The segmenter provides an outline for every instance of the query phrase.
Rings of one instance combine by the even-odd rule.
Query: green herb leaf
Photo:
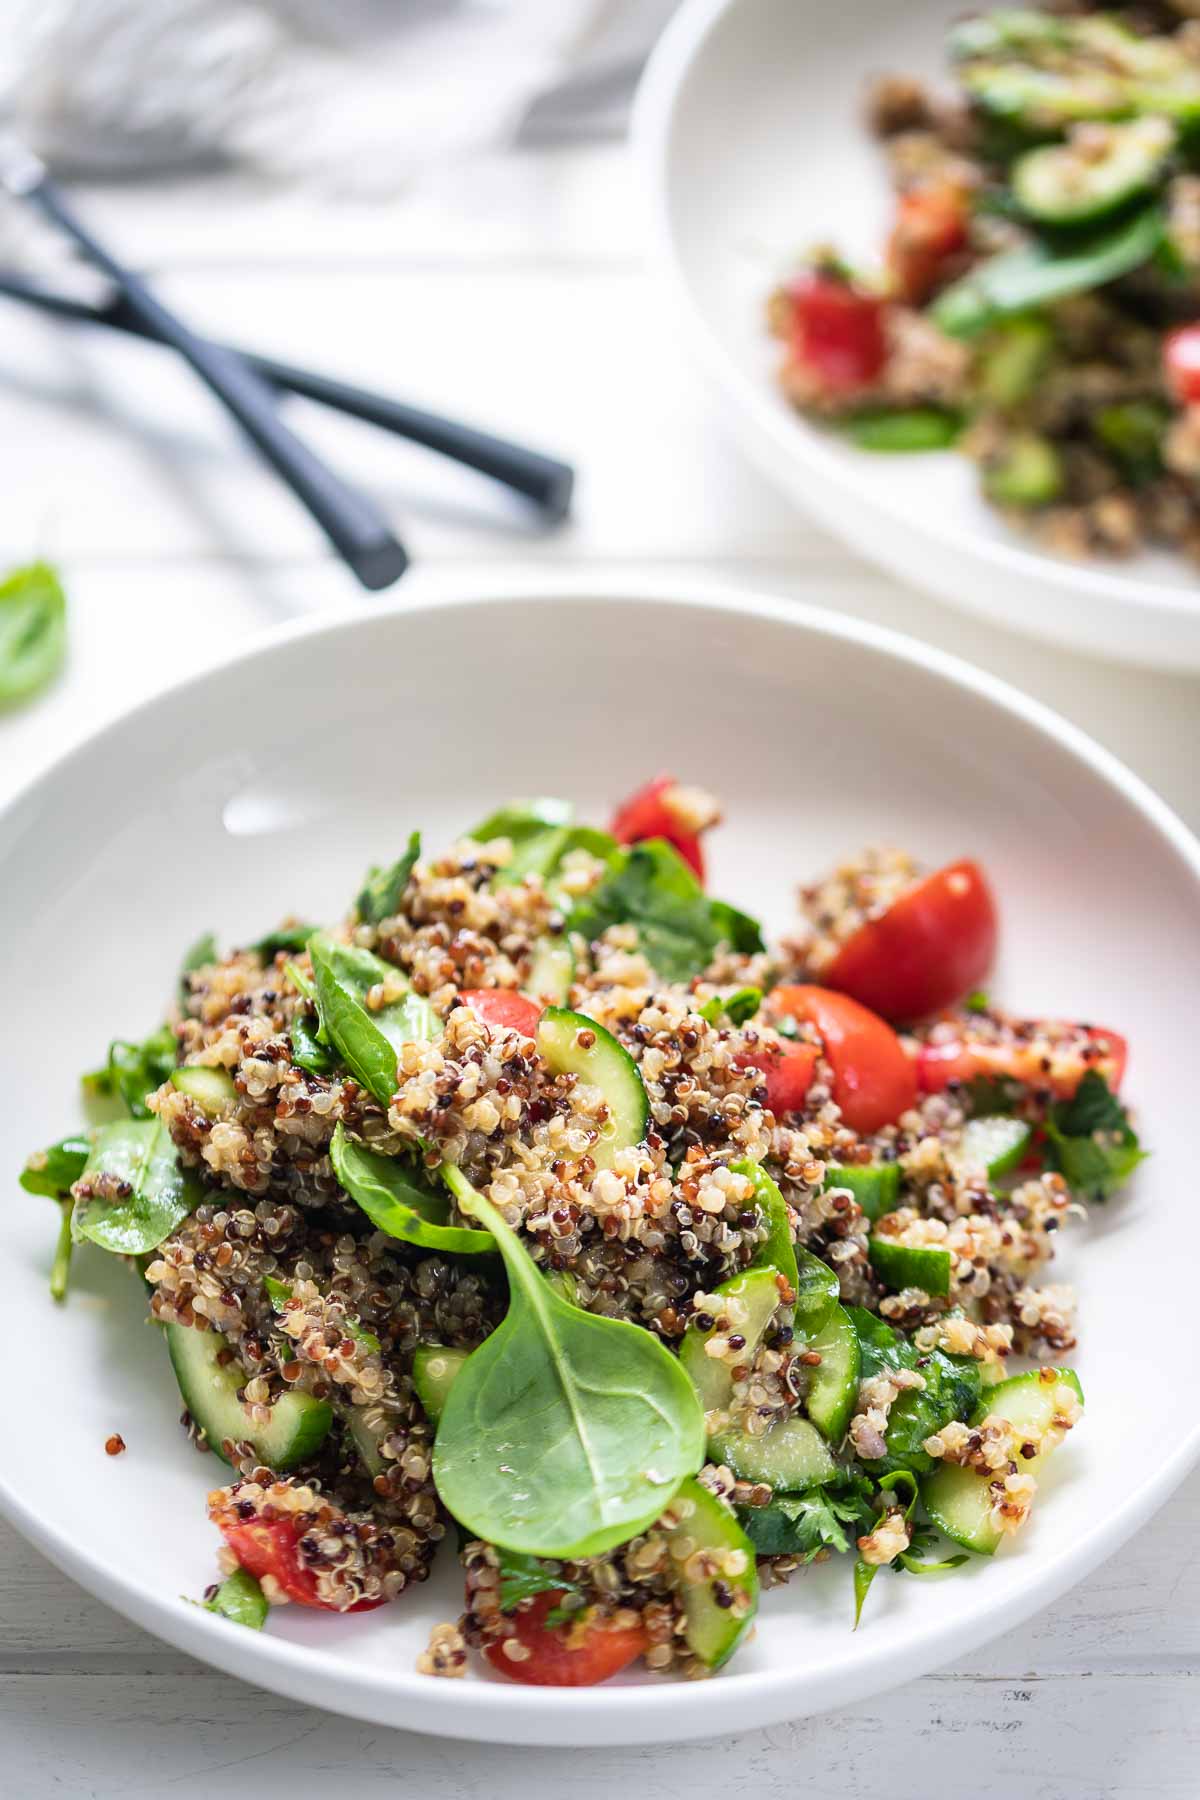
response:
[[[120,1097],[133,1119],[148,1119],[151,1115],[145,1099],[167,1080],[176,1065],[176,1040],[172,1028],[165,1023],[140,1043],[128,1040],[113,1040],[109,1047],[106,1066],[82,1076],[82,1084],[86,1094]]]
[[[76,1188],[76,1201],[72,1217],[72,1231],[75,1242],[89,1240],[114,1253],[135,1255],[152,1250],[200,1203],[201,1191],[191,1176],[184,1172],[166,1127],[156,1117],[143,1120],[121,1120],[100,1128]]]
[[[931,1575],[949,1572],[967,1564],[971,1560],[966,1553],[959,1553],[936,1561],[924,1561],[908,1552],[902,1552],[893,1562],[892,1567],[898,1567],[908,1573],[918,1575]]]
[[[558,1565],[528,1555],[502,1550],[500,1554],[500,1610],[505,1613],[511,1612],[522,1602],[542,1593],[560,1591],[565,1593],[582,1594],[583,1590],[579,1584],[568,1579],[558,1571]]]
[[[64,1198],[83,1172],[91,1147],[91,1138],[86,1134],[71,1135],[44,1150],[30,1155],[20,1177],[20,1185],[27,1192],[56,1199]]]
[[[340,1184],[376,1227],[393,1238],[449,1254],[473,1254],[493,1252],[498,1248],[491,1233],[447,1224],[449,1208],[444,1195],[417,1184],[399,1158],[381,1156],[349,1137],[339,1122],[330,1146],[330,1157]]]
[[[68,1288],[69,1272],[74,1240],[72,1234],[72,1217],[73,1203],[68,1200],[60,1202],[61,1219],[59,1232],[49,1280],[49,1288],[52,1299],[60,1303],[65,1300]]]
[[[700,1014],[710,1023],[716,1025],[725,1017],[733,1027],[740,1027],[756,1016],[762,1006],[763,992],[759,987],[742,987],[728,996],[715,996],[699,1008]]]
[[[890,1408],[886,1433],[887,1457],[867,1464],[870,1469],[923,1474],[934,1468],[934,1461],[922,1447],[925,1440],[953,1419],[965,1421],[975,1409],[982,1388],[978,1363],[972,1358],[950,1356],[939,1350],[922,1352],[875,1315],[859,1307],[849,1307],[849,1313],[859,1338],[861,1353],[861,1379],[868,1380],[883,1370],[916,1370],[926,1382],[923,1390],[904,1390]]]
[[[465,834],[474,842],[485,843],[506,837],[515,845],[527,837],[569,824],[573,817],[573,808],[569,802],[554,798],[543,797],[526,801],[515,801],[497,810]]]
[[[343,944],[320,932],[310,940],[309,951],[313,966],[316,1002],[323,1031],[355,1077],[385,1110],[397,1089],[398,1051],[409,1041],[432,1041],[441,1028],[428,1002],[408,989],[399,999],[373,1011],[366,1006],[366,995],[376,985],[404,983],[396,967],[360,948]]]
[[[290,1032],[291,1061],[297,1066],[319,1076],[328,1077],[335,1074],[339,1067],[337,1055],[328,1044],[323,1041],[319,1031],[304,1013],[299,1013],[294,1020]]]
[[[726,903],[710,900],[674,848],[662,840],[650,840],[616,850],[600,883],[573,908],[568,926],[593,941],[612,925],[629,923],[636,927],[641,948],[660,975],[669,980],[685,981],[707,968],[720,942],[747,953],[763,949],[760,927],[752,919]]]
[[[55,570],[42,561],[13,570],[0,585],[0,706],[26,699],[46,685],[58,671],[65,658],[67,643],[65,595]]]
[[[934,407],[912,407],[908,408],[874,409],[854,414],[846,422],[845,431],[853,443],[861,449],[883,454],[919,452],[944,449],[952,445],[962,430],[962,415]]]
[[[235,1623],[259,1631],[265,1622],[269,1608],[259,1582],[244,1569],[238,1569],[221,1583],[213,1597],[203,1602],[203,1608]]]
[[[303,922],[291,925],[282,926],[259,939],[248,947],[266,963],[270,962],[280,953],[299,954],[305,949],[310,938],[318,928],[311,924]]]
[[[864,1476],[849,1470],[841,1480],[797,1494],[776,1494],[766,1507],[740,1509],[738,1518],[759,1555],[790,1555],[809,1563],[824,1550],[840,1554],[850,1551],[857,1537],[870,1528],[875,1518],[872,1500],[876,1485]]]
[[[759,1247],[750,1267],[772,1267],[786,1279],[790,1287],[798,1293],[800,1285],[797,1257],[786,1204],[777,1185],[761,1165],[748,1159],[742,1159],[730,1164],[731,1172],[747,1177],[754,1183],[755,1203],[762,1218],[768,1227],[769,1235]],[[835,1296],[837,1291],[837,1279],[834,1275],[833,1282]]]
[[[178,986],[181,1005],[186,1003],[192,993],[188,979],[190,974],[218,959],[218,945],[214,934],[210,931],[202,935],[189,947],[181,963]]]
[[[1109,1197],[1123,1186],[1147,1155],[1129,1121],[1129,1114],[1098,1070],[1087,1070],[1072,1098],[1054,1104],[1045,1123],[1047,1167],[1059,1170],[1073,1190],[1098,1201]]]
[[[439,1494],[453,1516],[487,1542],[536,1556],[574,1558],[599,1554],[645,1529],[659,1516],[684,1478],[700,1469],[705,1455],[705,1422],[694,1387],[682,1365],[651,1333],[631,1323],[583,1312],[554,1292],[501,1212],[451,1165],[442,1174],[463,1211],[480,1220],[494,1234],[509,1276],[510,1298],[505,1320],[467,1359],[448,1394],[435,1441],[434,1475]]]
[[[275,1313],[282,1315],[292,1297],[292,1289],[288,1284],[266,1274],[263,1278],[263,1285]],[[382,1346],[377,1336],[364,1328],[357,1320],[346,1318],[345,1323],[346,1334],[373,1353],[380,1353]]]
[[[414,831],[410,835],[405,852],[388,868],[373,867],[368,873],[355,903],[361,921],[370,924],[379,924],[382,920],[395,915],[413,869],[420,855],[421,837],[419,832]]]

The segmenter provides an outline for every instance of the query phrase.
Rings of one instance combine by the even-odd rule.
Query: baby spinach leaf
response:
[[[601,882],[574,907],[567,924],[592,941],[614,924],[634,924],[642,951],[664,979],[685,981],[704,970],[722,941],[741,951],[762,950],[762,935],[754,921],[723,902],[710,900],[674,848],[662,840],[651,840],[615,850]]]
[[[87,1239],[112,1252],[131,1256],[152,1250],[200,1203],[201,1191],[192,1177],[183,1170],[168,1132],[159,1118],[121,1120],[100,1128],[75,1191],[72,1233],[76,1243]]]
[[[297,1066],[319,1076],[327,1077],[336,1073],[339,1067],[337,1055],[328,1044],[322,1041],[319,1031],[305,1013],[299,1013],[294,1020],[290,1030],[291,1061]]]
[[[513,802],[497,810],[465,834],[474,842],[487,843],[499,838],[508,838],[514,845],[528,837],[569,824],[573,816],[573,808],[569,802],[553,798],[538,798],[534,800]]]
[[[449,1254],[493,1253],[498,1247],[490,1232],[448,1225],[449,1208],[444,1196],[415,1182],[406,1165],[397,1158],[380,1155],[348,1136],[339,1122],[330,1145],[330,1157],[339,1182],[377,1228],[393,1238]]]
[[[268,1603],[259,1582],[244,1569],[237,1569],[221,1583],[212,1597],[202,1602],[203,1608],[235,1623],[254,1630],[261,1630],[268,1614]]]
[[[572,825],[558,827],[528,835],[515,844],[511,859],[497,870],[491,884],[494,890],[519,885],[528,875],[535,874],[552,887],[552,878],[572,851],[582,850],[606,862],[616,849],[615,841],[608,834],[587,826]]]
[[[871,1527],[875,1517],[871,1499],[876,1487],[869,1479],[851,1470],[842,1480],[798,1494],[777,1494],[766,1507],[740,1509],[739,1516],[746,1533],[760,1555],[791,1555],[810,1563],[822,1550],[846,1554],[858,1536]]]
[[[376,924],[397,914],[401,899],[420,854],[421,835],[415,830],[410,835],[405,851],[393,864],[385,868],[371,867],[356,900],[358,914],[363,923]]]
[[[680,1362],[651,1333],[629,1322],[587,1314],[556,1295],[501,1212],[452,1165],[442,1173],[462,1209],[491,1229],[505,1262],[510,1287],[509,1309],[501,1325],[468,1357],[448,1394],[435,1441],[434,1479],[443,1502],[454,1517],[487,1542],[536,1556],[574,1558],[598,1554],[647,1528],[658,1517],[684,1478],[700,1469],[705,1455],[705,1422],[694,1386]]]
[[[558,1569],[558,1565],[528,1555],[502,1550],[500,1554],[500,1610],[506,1613],[513,1611],[521,1602],[547,1592],[582,1594],[583,1590],[578,1583],[568,1579]]]
[[[888,1456],[866,1464],[872,1470],[926,1473],[934,1467],[934,1461],[922,1447],[925,1440],[953,1419],[966,1420],[976,1408],[982,1386],[979,1366],[975,1358],[951,1356],[939,1350],[923,1352],[877,1317],[862,1308],[849,1307],[849,1313],[859,1338],[861,1354],[861,1379],[866,1380],[883,1371],[914,1370],[924,1379],[924,1389],[904,1390],[890,1408],[885,1435]]]
[[[1096,1200],[1106,1199],[1124,1185],[1148,1153],[1141,1148],[1139,1138],[1129,1122],[1129,1114],[1098,1070],[1087,1070],[1072,1098],[1054,1104],[1045,1123],[1047,1167],[1060,1171],[1072,1189]]]
[[[92,1145],[88,1134],[78,1133],[67,1137],[43,1151],[33,1153],[28,1159],[20,1177],[20,1185],[26,1192],[58,1199],[65,1197],[83,1172]]]
[[[165,1023],[140,1043],[128,1040],[114,1040],[110,1043],[106,1066],[82,1076],[85,1093],[101,1096],[114,1096],[122,1100],[129,1114],[137,1120],[151,1117],[145,1099],[166,1081],[176,1065],[176,1041],[172,1028]]]
[[[55,570],[42,561],[13,570],[0,585],[0,706],[24,700],[47,684],[57,672],[65,657],[67,644],[65,595]]]
[[[270,963],[282,951],[293,955],[301,953],[305,948],[310,938],[318,928],[313,924],[300,922],[295,924],[282,926],[262,937],[248,947],[266,963]]]
[[[218,946],[214,935],[211,931],[202,935],[189,947],[181,963],[178,986],[181,1004],[186,1004],[191,992],[188,975],[218,959]]]
[[[403,978],[394,966],[366,951],[318,932],[308,945],[313,966],[315,995],[322,1029],[353,1075],[386,1110],[396,1090],[398,1053],[405,1042],[430,1041],[438,1034],[439,1024],[428,1002],[410,991],[375,1011],[366,1006],[366,996],[373,987],[385,982],[394,985]]]

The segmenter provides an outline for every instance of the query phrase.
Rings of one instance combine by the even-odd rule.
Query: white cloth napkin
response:
[[[526,120],[538,134],[578,129],[589,117],[610,130],[638,65],[677,0],[9,0],[0,49],[0,99],[14,128],[62,173],[129,174],[232,158],[283,177],[304,177],[347,190],[387,193],[428,166],[515,137]]]

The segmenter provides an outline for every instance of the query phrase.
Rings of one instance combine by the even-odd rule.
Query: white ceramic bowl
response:
[[[656,265],[668,286],[680,328],[733,431],[768,476],[865,556],[957,605],[1063,645],[1157,667],[1200,670],[1200,579],[1191,564],[1158,552],[1126,562],[1073,563],[1031,547],[980,500],[974,466],[957,453],[888,456],[859,451],[805,422],[774,390],[779,348],[764,330],[764,297],[809,244],[834,241],[868,265],[878,263],[891,203],[882,154],[862,123],[861,98],[871,74],[902,69],[946,82],[945,27],[963,8],[962,0],[857,0],[841,7],[824,0],[686,0],[660,42],[643,80],[634,123],[641,173],[650,208],[650,241]]]
[[[723,795],[729,820],[713,841],[713,888],[783,926],[796,880],[881,834],[935,862],[968,850],[984,859],[998,890],[1005,932],[995,991],[1010,1003],[1120,1026],[1134,1046],[1129,1087],[1154,1153],[1133,1190],[1064,1243],[1063,1273],[1081,1284],[1087,1416],[1020,1546],[943,1583],[889,1578],[875,1584],[863,1629],[853,1634],[847,1565],[815,1569],[764,1601],[757,1636],[726,1673],[700,1685],[636,1680],[578,1692],[528,1689],[498,1680],[434,1681],[413,1671],[433,1621],[455,1617],[462,1597],[454,1556],[445,1554],[433,1581],[384,1610],[346,1619],[287,1607],[257,1636],[184,1603],[213,1577],[216,1540],[203,1501],[222,1469],[186,1445],[172,1376],[132,1275],[101,1252],[77,1252],[69,1304],[56,1310],[45,1289],[55,1223],[48,1203],[13,1190],[5,1204],[5,1342],[11,1347],[0,1436],[0,1504],[26,1535],[88,1588],[173,1644],[265,1686],[355,1715],[451,1736],[558,1744],[633,1742],[726,1732],[849,1702],[950,1660],[1064,1592],[1142,1523],[1200,1451],[1200,1408],[1188,1383],[1169,1378],[1195,1356],[1190,1311],[1163,1302],[1163,1267],[1194,1234],[1193,1022],[1200,1012],[1195,950],[1200,849],[1148,790],[1070,726],[980,673],[882,630],[750,595],[561,586],[362,613],[274,639],[142,706],[67,757],[0,815],[0,902],[5,950],[6,1103],[0,1114],[0,1165],[14,1174],[28,1152],[78,1123],[77,1078],[115,1033],[141,1034],[159,1018],[183,948],[206,928],[242,942],[287,912],[336,916],[368,861],[389,856],[416,824],[436,846],[509,795],[558,790],[596,818],[649,771],[668,765]],[[129,1447],[115,1460],[102,1447],[115,1430]]]

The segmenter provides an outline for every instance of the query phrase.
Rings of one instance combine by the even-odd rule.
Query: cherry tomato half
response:
[[[1163,344],[1163,366],[1168,387],[1179,402],[1185,405],[1200,403],[1200,324],[1193,323],[1181,326],[1167,334]]]
[[[813,1024],[821,1037],[825,1055],[833,1070],[834,1098],[848,1127],[867,1135],[894,1121],[914,1104],[917,1093],[916,1071],[889,1024],[849,996],[816,986],[786,985],[771,991],[767,1010]]]
[[[767,1107],[778,1117],[801,1108],[811,1085],[818,1052],[815,1046],[805,1043],[791,1043],[786,1041],[777,1046],[764,1044],[751,1051],[741,1052],[734,1058],[734,1066],[740,1070],[754,1068],[763,1074],[767,1091]]]
[[[546,1626],[546,1614],[563,1598],[561,1590],[536,1596],[530,1604],[512,1614],[516,1642],[530,1654],[519,1660],[506,1655],[501,1642],[487,1646],[483,1653],[494,1669],[525,1684],[569,1687],[595,1685],[624,1669],[649,1647],[643,1626],[619,1627],[599,1622],[582,1627],[575,1625]]]
[[[679,785],[674,776],[662,775],[645,785],[617,808],[610,827],[611,834],[620,844],[631,844],[655,838],[664,839],[672,845],[702,883],[705,878],[705,864],[699,836],[683,827],[665,797]]]
[[[216,1522],[241,1567],[260,1581],[271,1575],[291,1601],[313,1608],[355,1613],[373,1609],[386,1603],[384,1597],[364,1599],[345,1609],[334,1608],[317,1596],[316,1575],[302,1562],[299,1550],[300,1528],[290,1519],[240,1521],[235,1518],[218,1517]]]
[[[1079,1026],[1065,1034],[1062,1026],[1056,1026],[1052,1037],[1033,1024],[1025,1036],[1000,1042],[971,1036],[969,1023],[963,1022],[962,1036],[920,1044],[916,1057],[916,1078],[922,1092],[939,1092],[954,1082],[968,1082],[979,1077],[1007,1078],[1064,1099],[1073,1096],[1088,1068],[1098,1070],[1113,1091],[1118,1091],[1125,1072],[1128,1052],[1126,1041],[1120,1034],[1099,1027]]]
[[[475,990],[462,990],[459,997],[461,1002],[469,1006],[484,1023],[492,1027],[513,1030],[528,1038],[534,1037],[543,1008],[539,1003],[512,989],[486,988]]]
[[[870,387],[881,374],[887,357],[885,325],[886,303],[878,296],[860,292],[847,283],[815,272],[798,278],[788,289],[792,309],[793,347],[796,358],[819,379],[822,387],[830,394],[843,394]]]
[[[948,258],[966,243],[968,220],[966,198],[961,187],[951,182],[932,182],[900,196],[896,219],[887,247],[887,262],[894,290],[902,300],[919,306],[939,283]]]
[[[993,897],[980,866],[965,859],[941,869],[914,884],[877,919],[869,920],[847,940],[823,976],[828,985],[847,993],[890,1021],[913,1021],[950,1006],[982,982],[994,959],[998,922]]]

